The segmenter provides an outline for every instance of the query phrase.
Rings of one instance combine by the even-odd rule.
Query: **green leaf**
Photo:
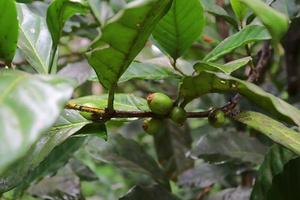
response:
[[[11,61],[12,61],[15,54],[15,51],[17,47],[18,33],[18,24],[16,6],[15,0],[1,0],[0,3],[0,25],[1,29],[0,30],[0,62],[2,61],[8,65],[10,65]]]
[[[242,161],[250,163],[258,164],[262,163],[265,153],[267,150],[266,146],[261,143],[255,138],[251,138],[245,133],[240,133],[233,129],[228,129],[224,130],[223,129],[210,132],[201,137],[191,151],[191,156],[201,158],[209,162],[222,162],[230,160],[235,160]]]
[[[300,111],[295,107],[278,98],[273,95],[266,92],[256,85],[224,74],[212,72],[204,71],[197,76],[193,77],[187,77],[184,79],[180,89],[180,94],[185,100],[185,104],[196,98],[209,93],[226,93],[230,92],[239,93],[245,97],[249,100],[268,112],[279,119],[287,122],[293,124],[300,126]]]
[[[43,74],[47,74],[50,62],[50,56],[51,52],[52,44],[51,36],[48,30],[45,19],[39,16],[34,14],[26,5],[22,4],[18,4],[17,9],[18,7],[19,27],[19,35],[18,46],[25,58],[28,62],[38,73]]]
[[[251,195],[250,200],[268,200],[267,195],[272,191],[272,193],[277,194],[277,192],[273,191],[272,190],[272,189],[273,185],[276,180],[277,176],[284,171],[285,167],[286,164],[297,157],[294,153],[287,149],[278,145],[273,145],[272,147],[266,156],[264,161],[260,167],[257,176]],[[287,186],[291,187],[294,185],[290,182],[286,183],[285,183],[284,189]],[[288,195],[283,198],[280,199],[287,199]],[[278,198],[273,198],[269,200],[275,200]],[[280,192],[281,191],[283,190],[278,188]],[[294,174],[291,176],[289,177],[294,177]],[[299,164],[297,170],[298,172],[299,166]],[[296,199],[298,198],[293,198]]]
[[[62,143],[75,133],[79,131],[85,126],[92,123],[81,116],[77,111],[71,110],[64,110],[50,130],[40,138],[38,142],[32,146],[28,154],[23,158],[14,163],[20,163],[11,165],[3,174],[0,174],[0,182],[6,183],[0,186],[0,193],[7,191],[21,183],[27,175],[29,171],[33,171],[48,155],[54,148]]]
[[[52,37],[53,43],[54,48],[58,45],[62,32],[65,22],[71,17],[76,14],[85,14],[87,11],[87,5],[85,1],[83,0],[53,0],[48,8],[47,13],[47,24]]]
[[[238,0],[230,0],[231,6],[236,16],[240,23],[241,22],[242,22],[248,11],[248,8]]]
[[[99,80],[106,89],[110,89],[116,86],[119,79],[129,66],[134,59],[144,46],[158,21],[162,18],[169,8],[172,0],[142,0],[129,3],[127,6],[114,17],[103,27],[101,36],[91,45],[91,51],[87,53],[88,61],[95,70]]]
[[[34,181],[38,181],[44,177],[48,175],[51,175],[55,173],[62,167],[66,164],[73,154],[73,153],[77,151],[84,142],[86,138],[84,137],[76,137],[74,138],[70,138],[52,150],[51,152],[37,167],[30,171],[22,181],[22,182],[17,188],[15,191],[15,197],[21,197],[23,193]]]
[[[163,167],[165,172],[170,179],[176,177],[183,172],[193,166],[193,160],[186,157],[186,153],[191,147],[192,141],[192,137],[189,128],[186,126],[179,128],[174,124],[166,121],[164,126],[160,127],[160,131],[154,135],[154,141],[156,153],[159,163]]]
[[[234,119],[258,131],[259,131],[271,139],[275,142],[282,145],[291,150],[299,155],[300,155],[300,134],[297,132],[290,129],[283,124],[267,116],[260,113],[254,112],[243,112],[238,115],[234,117]]]
[[[232,52],[232,51],[249,43],[254,42],[271,39],[269,34],[267,30],[262,26],[254,25],[250,25],[245,28],[239,32],[233,35],[232,35],[224,40],[208,54],[207,54],[203,60],[203,61],[207,62],[211,62],[216,60],[225,55]]]
[[[204,7],[205,11],[215,16],[223,18],[237,30],[238,30],[238,26],[237,22],[234,17],[230,16],[223,8],[218,5],[217,5],[215,1],[207,0],[203,0],[201,1]]]
[[[153,33],[153,38],[157,41],[158,45],[162,50],[166,52],[175,60],[181,56],[192,44],[195,40],[199,38],[203,30],[205,22],[204,9],[199,0],[188,0],[190,1],[182,0],[174,0],[171,8],[169,11],[158,24],[155,29]]]
[[[100,140],[93,140],[88,144],[87,149],[93,157],[94,159],[102,161],[113,164],[119,167],[124,169],[128,169],[136,172],[148,175],[153,178],[157,182],[168,187],[169,183],[165,175],[153,158],[149,155],[146,152],[138,143],[130,139],[125,138],[120,135],[114,135],[113,137],[109,138],[108,142],[103,142]]]
[[[300,164],[300,159],[299,157],[290,161],[285,165],[283,170],[281,173],[274,177],[273,183],[271,188],[267,195],[267,196],[266,200],[283,200],[281,199],[288,200],[292,200],[299,199],[300,197],[299,188],[300,184],[299,179],[300,181],[300,170],[299,172]]]
[[[238,59],[225,64],[222,64],[210,62],[205,62],[201,61],[194,65],[194,69],[199,73],[202,71],[208,71],[223,72],[227,74],[230,74],[235,71],[246,65],[253,60],[252,59],[251,57],[246,57],[244,58]]]
[[[168,191],[162,187],[158,185],[155,185],[153,186],[146,187],[142,186],[136,186],[131,189],[125,196],[120,198],[119,200],[142,200],[140,199],[147,200],[179,200],[178,198],[173,195]]]
[[[277,11],[260,0],[250,0],[252,1],[246,0],[237,0],[243,3],[251,9],[267,28],[272,36],[273,42],[278,43],[287,31],[289,27],[289,21],[288,17],[281,13]]]
[[[161,66],[153,64],[145,63],[133,62],[129,67],[125,73],[123,74],[119,80],[119,83],[123,83],[133,79],[148,80],[161,80],[171,78],[179,78],[179,77],[176,73],[176,72],[169,68],[164,66]],[[96,76],[92,75],[91,80],[95,81],[98,80]]]
[[[0,115],[0,174],[10,164],[25,155],[32,145],[37,141],[41,134],[54,124],[67,100],[70,98],[73,90],[72,82],[61,77],[53,76],[45,76],[31,75],[20,71],[4,70],[0,70],[0,90],[2,91],[0,95],[0,106],[1,108]]]
[[[116,94],[115,96],[114,105],[116,110],[129,111],[149,111],[148,105],[146,100],[142,98],[134,96],[135,95],[129,94]],[[91,103],[98,107],[96,108],[105,109],[107,106],[107,100],[108,96],[106,95],[103,95],[99,96],[90,96],[82,97],[77,99],[73,99],[69,102],[77,104],[82,105],[89,103]]]

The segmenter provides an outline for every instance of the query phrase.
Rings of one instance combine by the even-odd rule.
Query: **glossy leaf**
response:
[[[149,111],[148,105],[146,100],[142,98],[134,96],[135,95],[129,94],[116,94],[115,97],[114,105],[116,110],[129,111]],[[89,96],[83,97],[76,99],[71,100],[70,102],[81,105],[88,103],[92,103],[98,107],[96,108],[105,109],[107,105],[107,100],[108,96],[106,95],[102,95],[100,96]]]
[[[16,165],[12,165],[2,174],[0,174],[0,182],[4,184],[0,184],[0,193],[7,191],[16,186],[20,184],[23,180],[28,175],[29,171],[33,172],[35,168],[39,166],[42,161],[47,157],[54,148],[62,143],[66,140],[71,136],[79,131],[83,131],[85,126],[92,123],[81,116],[77,111],[71,110],[64,110],[52,128],[45,134],[39,140],[36,144],[32,146],[29,153],[25,157],[18,161],[23,164]],[[102,129],[99,129],[97,133],[103,137],[101,138],[106,138],[106,133],[102,132]]]
[[[260,113],[254,112],[242,112],[234,118],[236,120],[250,127],[259,131],[264,134],[275,142],[280,144],[291,150],[299,155],[300,155],[300,135],[299,133],[288,128],[286,126],[279,122],[267,116]]]
[[[169,68],[166,67],[153,64],[145,63],[133,62],[129,67],[125,73],[120,78],[118,83],[121,83],[126,82],[133,79],[148,80],[161,80],[169,78],[179,78],[179,77],[174,71]],[[95,81],[97,80],[98,82],[98,79],[96,75],[91,77],[91,80]]]
[[[76,14],[85,14],[87,11],[87,5],[85,1],[83,0],[53,0],[50,5],[47,12],[47,24],[52,37],[53,43],[54,48],[58,45],[62,32],[65,22],[71,17]]]
[[[244,58],[238,59],[225,64],[222,64],[210,62],[201,62],[201,61],[194,65],[194,69],[199,73],[202,71],[208,71],[223,72],[227,74],[230,74],[235,71],[248,64],[253,59],[250,57],[246,57]]]
[[[52,150],[51,152],[37,167],[30,171],[22,181],[21,185],[18,186],[15,192],[15,197],[20,197],[23,193],[30,185],[32,183],[35,181],[39,181],[39,180],[47,175],[51,175],[57,172],[60,168],[64,166],[71,157],[72,154],[77,151],[84,142],[86,138],[84,137],[73,137],[75,138],[70,138]]]
[[[129,169],[133,171],[148,175],[154,179],[155,181],[168,187],[168,182],[163,172],[153,158],[147,154],[143,148],[137,143],[131,139],[127,139],[120,135],[116,135],[109,138],[108,142],[103,142],[100,140],[93,140],[88,144],[87,148],[90,153],[94,159],[102,161],[113,164],[121,168],[125,169]]]
[[[114,17],[103,27],[101,36],[91,45],[91,51],[87,53],[88,60],[95,70],[99,80],[106,89],[110,89],[116,86],[119,79],[129,66],[134,59],[144,46],[148,38],[149,37],[158,21],[162,18],[169,8],[170,4],[173,0],[143,0],[131,2],[126,7],[126,8]]]
[[[250,200],[259,200],[263,199],[268,200],[272,200],[267,198],[268,194],[271,190],[273,184],[276,177],[277,176],[284,171],[284,166],[289,162],[297,157],[294,153],[287,149],[278,145],[273,145],[272,147],[266,156],[264,161],[260,167],[257,176],[253,189]],[[288,184],[290,188],[292,185],[290,181],[289,183],[285,183],[285,188]],[[294,177],[294,175],[293,175],[289,177]],[[284,199],[288,198],[286,196]],[[271,199],[276,200],[276,198]],[[281,190],[280,188],[279,191]]]
[[[248,9],[247,7],[238,0],[230,0],[231,6],[236,16],[240,23],[241,22],[242,22],[247,13]]]
[[[19,26],[19,35],[18,46],[25,58],[28,62],[38,73],[43,74],[47,74],[50,62],[50,57],[52,45],[51,36],[48,30],[45,19],[33,13],[26,5],[22,4],[18,4],[18,8]]]
[[[9,65],[13,59],[17,45],[18,35],[18,24],[16,6],[15,0],[1,0],[0,3],[0,28],[1,26],[0,33],[0,63],[2,62],[1,61]]]
[[[264,156],[267,151],[266,146],[259,142],[256,138],[252,138],[245,133],[240,133],[233,129],[220,130],[220,131],[210,132],[206,134],[199,139],[196,144],[192,149],[190,153],[192,157],[196,157],[201,158],[209,162],[222,162],[231,160],[235,160],[258,164],[262,163]]]
[[[53,125],[60,113],[65,103],[71,96],[73,90],[72,81],[56,76],[51,77],[32,75],[20,71],[4,70],[0,70],[0,89],[2,92],[0,95],[0,148],[0,173],[11,163],[25,155],[32,145],[37,141],[41,134]]]
[[[159,200],[180,200],[175,196],[173,195],[168,191],[162,187],[158,185],[154,185],[154,186],[145,187],[141,186],[136,186],[131,189],[125,196],[120,198],[119,200],[142,200],[140,199],[147,200],[154,200],[152,199]]]
[[[254,84],[223,74],[205,71],[202,71],[198,76],[192,77],[188,77],[183,80],[180,91],[181,96],[185,99],[185,104],[196,98],[208,93],[222,93],[235,92],[239,93],[245,97],[250,101],[254,103],[274,116],[289,123],[294,124],[300,126],[300,111],[295,107],[278,98],[271,94],[266,92],[262,89]]]
[[[272,8],[262,1],[260,0],[250,0],[252,1],[246,0],[238,0],[249,7],[268,29],[271,35],[273,40],[275,43],[280,42],[281,39],[287,31],[289,27],[289,21],[288,17]]]
[[[211,62],[216,60],[220,58],[220,57],[232,52],[234,50],[247,44],[252,42],[256,42],[270,39],[270,36],[267,30],[262,26],[254,25],[250,25],[245,28],[239,32],[230,36],[224,40],[216,47],[210,52],[206,55],[203,61],[207,62]]]
[[[169,11],[158,24],[153,32],[153,36],[158,45],[162,50],[166,52],[175,60],[181,56],[192,44],[195,40],[199,38],[203,30],[205,22],[204,10],[200,0],[188,0],[190,1],[182,0],[173,0],[173,4]]]

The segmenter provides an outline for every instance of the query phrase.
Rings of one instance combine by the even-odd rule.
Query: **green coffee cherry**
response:
[[[82,111],[80,112],[81,116],[83,116],[85,119],[89,120],[93,120],[93,113]],[[91,103],[86,103],[81,106],[93,107],[97,107],[95,104]]]
[[[150,119],[146,119],[144,122],[143,127],[144,131],[151,135],[153,135],[160,131],[161,127],[162,129],[163,124],[163,120],[161,119],[152,118]]]
[[[183,108],[179,107],[174,107],[171,112],[170,115],[171,120],[175,123],[180,124],[178,125],[183,125],[186,120],[187,116],[186,112]]]
[[[169,114],[173,106],[173,102],[171,98],[164,94],[160,93],[155,93],[148,95],[147,100],[149,107],[153,113],[157,114],[158,115],[165,115]]]
[[[223,111],[219,110],[212,110],[214,111],[210,111],[212,112],[210,113],[208,118],[209,122],[213,127],[218,128],[222,127],[225,122],[225,113]]]

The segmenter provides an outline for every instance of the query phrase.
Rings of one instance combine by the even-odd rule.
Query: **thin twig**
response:
[[[105,109],[101,109],[92,107],[84,106],[73,103],[69,103],[66,105],[66,109],[78,110],[79,111],[88,112],[94,114],[97,118],[102,119],[121,118],[148,118],[157,117],[154,113],[150,112],[136,111],[120,111],[116,110],[113,112],[109,112]],[[209,116],[210,111],[205,111],[203,112],[188,112],[187,114],[187,118],[205,118]]]
[[[186,76],[186,74],[177,67],[177,60],[173,59],[170,59],[170,62],[175,71],[176,71],[182,75],[182,76]]]

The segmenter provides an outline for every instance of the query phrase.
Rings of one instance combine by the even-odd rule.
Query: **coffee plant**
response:
[[[300,76],[300,2],[296,0],[74,0],[0,0],[0,200],[9,200],[180,200],[300,200],[300,195]]]

